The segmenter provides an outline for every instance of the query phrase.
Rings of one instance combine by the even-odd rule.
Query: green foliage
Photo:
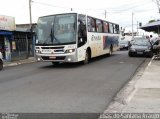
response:
[[[155,22],[155,20],[150,20],[149,23]]]

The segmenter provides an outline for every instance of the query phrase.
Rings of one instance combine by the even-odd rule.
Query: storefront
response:
[[[3,59],[7,61],[11,61],[11,42],[13,38],[13,36],[12,32],[8,31],[0,31],[0,51],[2,52],[3,58]]]
[[[14,31],[13,34],[14,38],[12,40],[11,55],[12,61],[25,59],[31,56],[33,56],[32,52],[31,54],[32,47],[30,47],[32,44],[31,40],[32,40],[30,36],[30,32],[24,31],[25,32],[19,31]]]
[[[2,52],[4,61],[12,61],[25,59],[31,56],[34,56],[34,40],[35,36],[33,31],[32,36],[30,30],[27,28],[20,27],[16,29],[15,20],[13,17],[6,16],[0,15],[0,52]]]
[[[13,38],[13,35],[12,30],[13,32],[16,28],[15,23],[15,18],[13,17],[8,16],[0,15],[0,51],[1,51],[3,55],[3,59],[7,61],[11,61],[11,42]]]

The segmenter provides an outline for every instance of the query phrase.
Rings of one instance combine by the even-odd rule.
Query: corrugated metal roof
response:
[[[147,24],[143,26],[142,27],[142,28],[147,27],[160,26],[160,21],[155,21],[157,22],[152,22]]]
[[[151,32],[152,31],[158,33],[160,33],[160,21],[156,21],[156,22],[149,23],[139,28],[142,29],[143,29],[143,30]]]

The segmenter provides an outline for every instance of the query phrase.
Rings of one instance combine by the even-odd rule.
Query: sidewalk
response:
[[[103,117],[104,119],[105,117],[104,115],[108,113],[160,113],[160,60],[151,60],[151,61],[145,69],[138,72],[133,78],[116,96],[112,102],[104,112]]]
[[[135,93],[133,97],[129,103],[129,104],[125,106],[125,108],[121,111],[124,112],[136,112],[143,113],[141,112],[150,113],[160,113],[160,61],[153,60],[151,63],[151,65],[147,67],[143,75],[137,82],[135,86]]]
[[[4,60],[4,67],[12,66],[16,66],[17,65],[29,63],[36,62],[36,59],[33,57],[29,57],[28,59],[16,61],[10,62],[5,62]]]

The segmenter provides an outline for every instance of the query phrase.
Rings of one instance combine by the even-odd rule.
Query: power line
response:
[[[143,4],[149,4],[145,2],[146,3],[142,2],[144,3],[141,4],[135,5],[125,9],[119,9],[115,8],[117,9],[113,8],[107,8],[100,9],[86,8],[81,8],[67,7],[55,5],[50,4],[41,2],[37,2],[36,1],[32,2],[34,3],[47,6],[57,8],[72,9],[70,8],[77,10],[79,9],[80,10],[95,11],[105,11],[107,9],[107,11],[114,10],[109,13],[118,13],[127,12],[129,10],[142,6],[142,4],[145,5]],[[130,5],[129,3],[128,5]]]
[[[54,7],[59,8],[68,8],[66,7],[58,6],[46,3],[39,2],[33,1],[33,3],[34,3],[47,6],[52,7],[53,7],[56,8]]]
[[[107,13],[112,14],[118,14],[122,13],[121,14],[129,12],[127,13],[129,13],[133,12],[137,14],[150,11],[154,9],[150,9],[144,10],[145,9],[139,10],[134,9],[140,7],[143,5],[143,6],[148,4],[151,2],[144,0],[143,0],[139,3],[138,4],[137,6],[135,2],[131,2],[134,4],[130,5],[132,3],[122,5],[121,4],[122,8],[117,7],[116,9],[114,8],[107,8],[109,9],[105,8],[101,9],[85,8],[80,8],[70,7],[55,5],[47,3],[35,1],[33,1],[33,3],[42,5],[54,8],[67,9],[72,11],[75,10],[73,11],[81,10],[86,12],[87,14],[87,11],[92,11],[93,13],[93,10],[95,15],[95,12],[100,15],[100,14],[102,15],[103,13],[105,19],[107,17]],[[122,7],[124,6],[128,6],[126,8]]]
[[[61,6],[49,4],[48,3],[36,2],[34,0],[33,4],[34,3],[42,5],[51,7],[56,8],[60,8],[69,9],[73,8],[71,9],[78,9],[82,10],[95,11],[101,11],[99,10],[103,11],[102,10],[104,11],[104,9],[98,9],[86,8],[82,8],[68,7]]]

